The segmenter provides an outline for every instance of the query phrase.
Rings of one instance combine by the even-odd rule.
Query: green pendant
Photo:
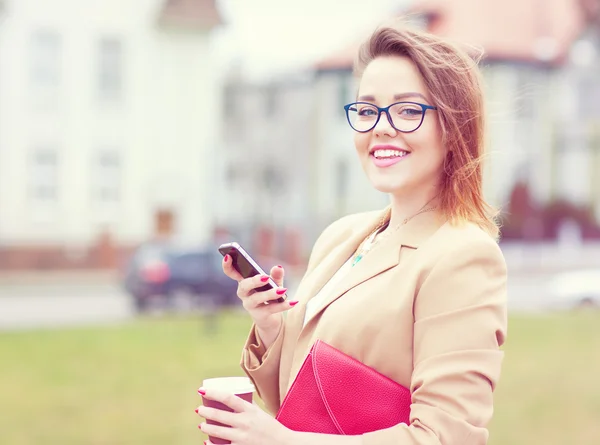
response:
[[[352,266],[354,266],[362,259],[363,255],[361,254],[357,256],[353,259]]]

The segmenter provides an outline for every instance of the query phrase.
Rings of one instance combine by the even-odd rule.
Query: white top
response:
[[[307,302],[305,315],[303,323],[304,327],[307,322],[315,313],[320,305],[329,295],[337,284],[351,271],[354,258],[353,254],[340,268],[321,289],[316,295]],[[376,232],[371,235],[367,241],[368,246],[373,241],[378,232]]]

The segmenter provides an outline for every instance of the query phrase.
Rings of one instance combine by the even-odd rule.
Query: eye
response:
[[[402,105],[397,108],[396,114],[404,118],[409,118],[407,119],[416,118],[420,118],[423,114],[423,109],[416,105]]]
[[[358,112],[359,116],[369,117],[372,116],[376,116],[377,114],[377,110],[371,107],[362,107],[364,108],[359,108]]]

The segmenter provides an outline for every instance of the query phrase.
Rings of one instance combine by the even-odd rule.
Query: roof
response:
[[[318,62],[315,66],[316,69],[320,71],[351,70],[361,42],[357,41],[350,44],[328,57]]]
[[[582,8],[587,22],[592,25],[594,24],[600,27],[600,0],[578,0]]]
[[[159,24],[174,26],[201,29],[209,29],[221,24],[222,20],[215,4],[215,0],[166,0],[160,13],[159,20]]]
[[[428,18],[426,22],[428,31],[461,43],[482,48],[487,60],[499,60],[557,64],[562,63],[572,44],[582,32],[585,26],[580,0],[507,0],[501,1],[461,0],[416,0],[411,8],[402,14],[420,14]],[[350,69],[357,53],[360,42],[354,43],[316,64],[316,70]]]

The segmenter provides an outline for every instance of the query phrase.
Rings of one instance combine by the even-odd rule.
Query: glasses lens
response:
[[[353,129],[360,132],[368,131],[373,128],[377,120],[378,114],[378,109],[372,105],[364,103],[354,103],[349,106],[347,112],[349,122]]]
[[[424,110],[420,105],[411,103],[398,103],[389,109],[390,117],[395,127],[402,132],[410,132],[416,130],[422,122],[424,114]]]

